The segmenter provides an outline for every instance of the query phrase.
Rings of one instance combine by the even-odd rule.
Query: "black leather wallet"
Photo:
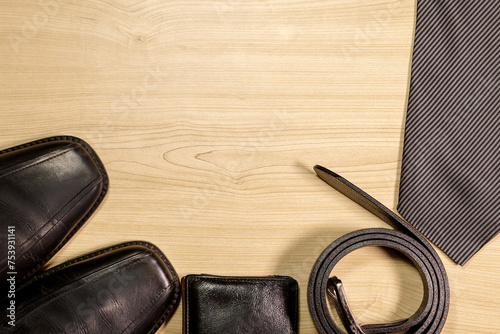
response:
[[[297,333],[298,327],[298,283],[293,278],[284,276],[254,277],[228,277],[205,275],[188,275],[182,279],[183,297],[183,334],[276,334],[280,333],[285,334]]]

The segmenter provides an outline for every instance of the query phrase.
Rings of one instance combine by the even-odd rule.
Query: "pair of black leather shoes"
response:
[[[0,241],[2,254],[0,260],[2,308],[8,313],[0,321],[0,333],[84,334],[127,333],[141,334],[154,333],[169,318],[178,305],[180,293],[179,279],[172,266],[163,253],[151,243],[136,241],[122,244],[98,251],[64,263],[45,272],[38,272],[87,220],[101,203],[108,189],[108,177],[100,160],[92,148],[85,142],[75,137],[52,137],[0,151]]]

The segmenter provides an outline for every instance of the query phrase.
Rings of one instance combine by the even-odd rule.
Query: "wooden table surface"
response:
[[[149,241],[162,248],[180,275],[207,273],[222,275],[291,275],[300,284],[300,333],[316,333],[307,307],[306,288],[311,268],[322,250],[341,235],[361,228],[386,227],[384,223],[322,182],[311,169],[317,163],[336,171],[394,210],[396,205],[416,6],[415,0],[287,0],[149,1],[0,0],[0,146],[4,148],[49,136],[65,134],[77,136],[89,142],[99,154],[109,172],[111,187],[104,203],[79,233],[59,252],[50,265],[105,246],[136,239]],[[368,247],[351,254],[340,263],[336,273],[343,281],[356,317],[362,323],[393,321],[411,315],[418,307],[424,291],[417,272],[408,261],[391,251]],[[494,239],[463,268],[438,251],[448,271],[451,289],[451,307],[443,333],[497,333],[500,326],[500,238]],[[181,333],[181,307],[159,333]]]

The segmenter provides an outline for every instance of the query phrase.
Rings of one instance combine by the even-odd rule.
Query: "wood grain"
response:
[[[100,155],[110,175],[111,189],[103,204],[81,231],[59,252],[50,265],[105,246],[136,239],[153,242],[164,251],[180,275],[203,273],[223,275],[291,275],[300,285],[300,333],[316,333],[307,309],[306,290],[309,273],[319,253],[335,239],[358,228],[385,227],[384,223],[321,182],[312,172],[312,165],[323,164],[344,176],[393,209],[396,202],[416,5],[414,1],[392,0],[291,0],[149,1],[0,0],[0,143],[3,148],[52,135],[70,134],[88,141]],[[355,314],[361,323],[392,321],[410,315],[418,308],[422,295],[422,285],[415,269],[401,256],[376,247],[359,250],[343,260],[336,273],[343,280]],[[440,252],[449,274],[452,302],[444,333],[497,333],[500,326],[500,267],[500,241],[496,238],[462,269]],[[181,333],[181,308],[159,333]]]

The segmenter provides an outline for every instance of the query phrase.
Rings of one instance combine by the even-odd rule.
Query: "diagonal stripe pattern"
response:
[[[417,14],[409,96],[405,128],[404,148],[399,195],[398,211],[418,230],[459,264],[463,265],[487,243],[500,232],[500,80],[500,0],[418,0]]]

